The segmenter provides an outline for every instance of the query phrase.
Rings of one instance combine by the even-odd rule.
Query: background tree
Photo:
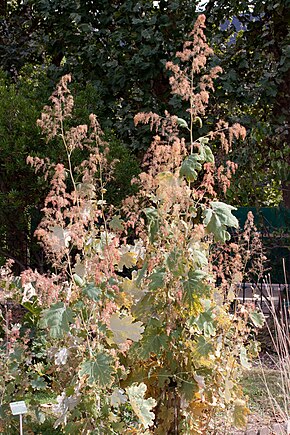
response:
[[[24,0],[2,2],[0,25],[0,64],[15,84],[14,93],[16,99],[22,94],[30,110],[19,109],[22,114],[29,112],[31,117],[26,126],[24,119],[17,115],[16,123],[21,119],[14,137],[6,127],[13,110],[7,107],[2,112],[2,144],[7,150],[0,157],[3,169],[9,162],[9,142],[17,152],[17,161],[24,165],[27,150],[31,147],[42,147],[44,142],[36,140],[37,134],[33,121],[59,77],[66,73],[71,73],[83,95],[78,122],[83,123],[81,113],[97,113],[103,128],[119,140],[117,157],[122,161],[125,155],[131,160],[123,145],[132,150],[141,159],[149,142],[149,132],[145,125],[136,130],[133,121],[135,113],[151,110],[163,116],[165,108],[188,121],[188,115],[180,97],[170,94],[169,79],[170,73],[165,70],[165,63],[181,48],[184,37],[190,30],[200,8],[200,2],[188,0],[161,0],[157,2],[147,0],[97,1]],[[247,139],[243,144],[239,143],[231,150],[230,159],[239,164],[237,176],[227,194],[227,200],[239,206],[265,206],[283,204],[289,208],[289,157],[290,153],[289,134],[289,4],[288,0],[270,1],[254,0],[250,2],[240,0],[206,1],[205,11],[208,23],[207,36],[216,53],[211,65],[220,64],[226,72],[218,81],[210,109],[201,129],[196,125],[194,137],[207,134],[215,120],[222,119],[233,123],[239,122],[247,128]],[[33,96],[26,92],[23,80],[29,83],[35,70],[42,70],[42,81],[37,78]],[[25,198],[30,189],[31,176],[22,175],[20,185],[16,186],[20,197]],[[10,166],[11,185],[27,170],[17,164]],[[112,187],[116,201],[124,189],[118,184]],[[217,162],[222,163],[226,159],[216,146]],[[17,209],[20,223],[24,212],[26,208],[22,206]],[[2,89],[4,100],[8,91],[7,82]],[[2,187],[2,197],[8,199],[7,188]],[[32,206],[35,194],[24,202]],[[13,216],[17,202],[14,197]],[[5,224],[7,207],[2,219]],[[1,233],[6,234],[6,223]]]
[[[237,180],[233,185],[235,192],[235,202],[240,205],[277,205],[282,198],[284,206],[290,208],[290,193],[289,174],[290,152],[289,117],[290,99],[290,35],[289,31],[290,15],[289,1],[265,1],[256,0],[251,2],[237,1],[225,1],[221,4],[210,0],[206,6],[206,14],[208,18],[210,37],[215,44],[215,51],[225,73],[220,82],[219,92],[215,93],[218,104],[213,112],[217,116],[224,116],[242,123],[248,130],[248,139],[244,147],[233,150],[233,158],[239,165]],[[251,172],[251,183],[247,176]]]

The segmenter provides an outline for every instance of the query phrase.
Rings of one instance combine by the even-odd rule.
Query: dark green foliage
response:
[[[290,52],[289,48],[290,38],[290,1],[269,1],[255,0],[251,2],[226,0],[221,3],[209,1],[206,7],[207,29],[219,61],[224,71],[215,94],[216,103],[212,112],[214,117],[228,118],[235,122],[239,122],[247,128],[248,134],[245,143],[234,148],[231,157],[239,166],[228,200],[242,206],[278,205],[282,198],[286,207],[290,208],[289,166],[290,162],[289,121],[290,95]]]
[[[103,128],[113,128],[118,135],[137,149],[144,148],[149,139],[143,136],[145,130],[138,133],[133,124],[133,115],[142,110],[159,110],[164,111],[170,98],[168,81],[164,66],[169,57],[181,46],[184,36],[192,27],[196,17],[196,1],[184,0],[161,0],[158,7],[154,7],[152,0],[141,0],[137,2],[130,0],[109,2],[105,1],[92,2],[88,1],[39,0],[35,1],[27,0],[25,4],[25,14],[31,18],[22,26],[24,6],[8,7],[6,17],[3,23],[2,36],[3,42],[0,60],[11,59],[13,53],[17,61],[2,63],[7,72],[16,76],[23,64],[38,59],[38,63],[46,62],[49,67],[49,75],[55,80],[65,73],[72,73],[74,79],[80,83],[90,82],[99,94],[100,117]],[[5,38],[5,28],[9,29],[10,34],[17,23],[19,27],[12,40]],[[31,41],[28,48],[22,40]]]

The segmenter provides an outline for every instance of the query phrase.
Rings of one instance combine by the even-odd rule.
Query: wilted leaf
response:
[[[131,405],[133,410],[138,417],[140,421],[146,430],[150,426],[154,423],[155,416],[153,411],[152,413],[152,408],[156,406],[157,403],[155,399],[151,398],[145,399],[144,397],[147,387],[144,383],[134,384],[126,389],[129,399]]]
[[[232,391],[234,384],[231,380],[227,379],[225,381],[225,399],[226,403],[229,403],[232,397],[231,391]]]
[[[74,272],[81,278],[83,278],[85,274],[86,271],[85,264],[79,261],[75,264],[74,268]]]
[[[120,318],[119,313],[114,313],[110,319],[109,327],[113,333],[114,337],[114,341],[118,346],[124,343],[129,339],[136,342],[139,341],[144,330],[141,322],[137,322],[133,323],[134,320],[132,316],[127,316]]]
[[[234,426],[238,428],[243,428],[246,426],[247,422],[247,417],[250,412],[247,406],[245,401],[240,399],[236,399],[234,403],[233,420]]]
[[[58,302],[50,307],[50,308],[43,311],[42,315],[42,319],[41,326],[45,328],[49,328],[50,335],[54,338],[59,338],[63,336],[64,332],[68,332],[70,323],[73,322],[73,313],[71,309],[66,307],[63,302]]]
[[[120,259],[118,263],[118,269],[119,271],[123,271],[123,268],[124,266],[129,269],[135,266],[137,262],[137,257],[136,253],[128,251],[121,255]]]
[[[112,375],[114,371],[113,365],[113,357],[103,353],[99,353],[94,356],[94,359],[85,361],[82,364],[79,373],[80,376],[88,376],[87,380],[90,385],[95,384],[99,385],[101,387],[109,387],[112,382]]]

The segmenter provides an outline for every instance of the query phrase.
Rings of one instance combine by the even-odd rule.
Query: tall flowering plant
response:
[[[109,146],[103,139],[102,132],[95,116],[91,114],[90,125],[66,129],[67,119],[72,116],[73,102],[68,86],[70,75],[63,77],[38,122],[48,140],[61,140],[67,155],[67,162],[55,163],[30,157],[27,161],[51,180],[51,190],[45,201],[44,216],[37,233],[54,271],[44,276],[29,270],[22,273],[17,298],[31,314],[28,326],[43,344],[41,358],[33,345],[22,345],[28,390],[39,389],[50,393],[51,401],[44,407],[34,402],[37,417],[54,419],[54,427],[64,433],[127,434],[202,434],[209,433],[217,411],[223,411],[236,426],[244,426],[248,410],[238,380],[241,366],[248,367],[251,355],[255,353],[255,344],[250,342],[251,322],[257,326],[262,320],[258,315],[244,309],[230,314],[226,295],[216,285],[216,274],[211,253],[216,242],[224,243],[231,238],[227,228],[239,226],[232,213],[233,207],[217,200],[216,183],[220,181],[225,191],[236,166],[229,161],[226,168],[216,167],[209,141],[220,139],[226,151],[234,138],[244,137],[246,131],[239,125],[229,126],[221,121],[207,136],[194,140],[194,132],[206,111],[210,90],[214,90],[213,81],[221,68],[215,68],[195,81],[197,75],[204,73],[208,56],[212,54],[203,32],[205,18],[201,14],[181,52],[177,53],[177,63],[168,62],[172,91],[189,104],[188,119],[181,119],[166,112],[164,116],[152,113],[135,115],[135,123],[149,123],[156,133],[144,159],[144,170],[134,182],[139,184],[138,194],[125,200],[120,211],[106,203],[106,184],[112,175],[113,168],[107,162]],[[77,169],[72,166],[72,155],[80,149],[87,157]],[[6,352],[7,362],[16,351],[14,341]]]

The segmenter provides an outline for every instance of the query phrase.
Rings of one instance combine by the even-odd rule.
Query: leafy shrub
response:
[[[244,129],[238,125],[230,127],[220,122],[215,130],[206,136],[193,141],[193,130],[205,114],[210,90],[220,68],[215,68],[195,81],[195,76],[203,73],[210,50],[203,34],[204,16],[200,16],[181,53],[176,53],[180,63],[170,63],[172,90],[189,103],[188,120],[180,119],[166,112],[164,117],[153,113],[136,115],[135,122],[150,123],[156,134],[143,162],[144,170],[135,180],[138,186],[137,192],[124,200],[121,208],[117,209],[106,201],[107,186],[113,174],[113,162],[109,163],[109,144],[105,141],[96,117],[90,114],[90,125],[68,126],[67,121],[72,117],[73,99],[68,86],[71,79],[69,75],[62,77],[38,123],[48,140],[62,139],[65,159],[59,163],[36,157],[28,157],[28,163],[50,180],[51,189],[46,199],[43,211],[44,217],[36,232],[55,273],[44,275],[30,269],[22,273],[20,282],[15,281],[7,269],[2,269],[4,294],[26,307],[27,313],[21,325],[13,324],[9,310],[3,318],[2,367],[1,405],[25,397],[30,403],[30,418],[41,423],[54,417],[54,428],[59,428],[61,433],[124,434],[207,433],[217,412],[223,411],[236,426],[244,426],[249,411],[239,383],[240,367],[249,367],[249,360],[258,350],[251,337],[253,324],[258,327],[262,320],[258,314],[244,308],[230,314],[230,303],[222,287],[218,289],[210,252],[217,242],[224,243],[231,238],[227,228],[239,226],[232,213],[233,207],[217,200],[215,181],[220,181],[225,190],[235,167],[229,163],[227,171],[216,166],[209,139],[220,138],[224,149],[228,150],[234,137],[244,136]],[[73,154],[82,150],[86,158],[76,169],[72,164]]]

